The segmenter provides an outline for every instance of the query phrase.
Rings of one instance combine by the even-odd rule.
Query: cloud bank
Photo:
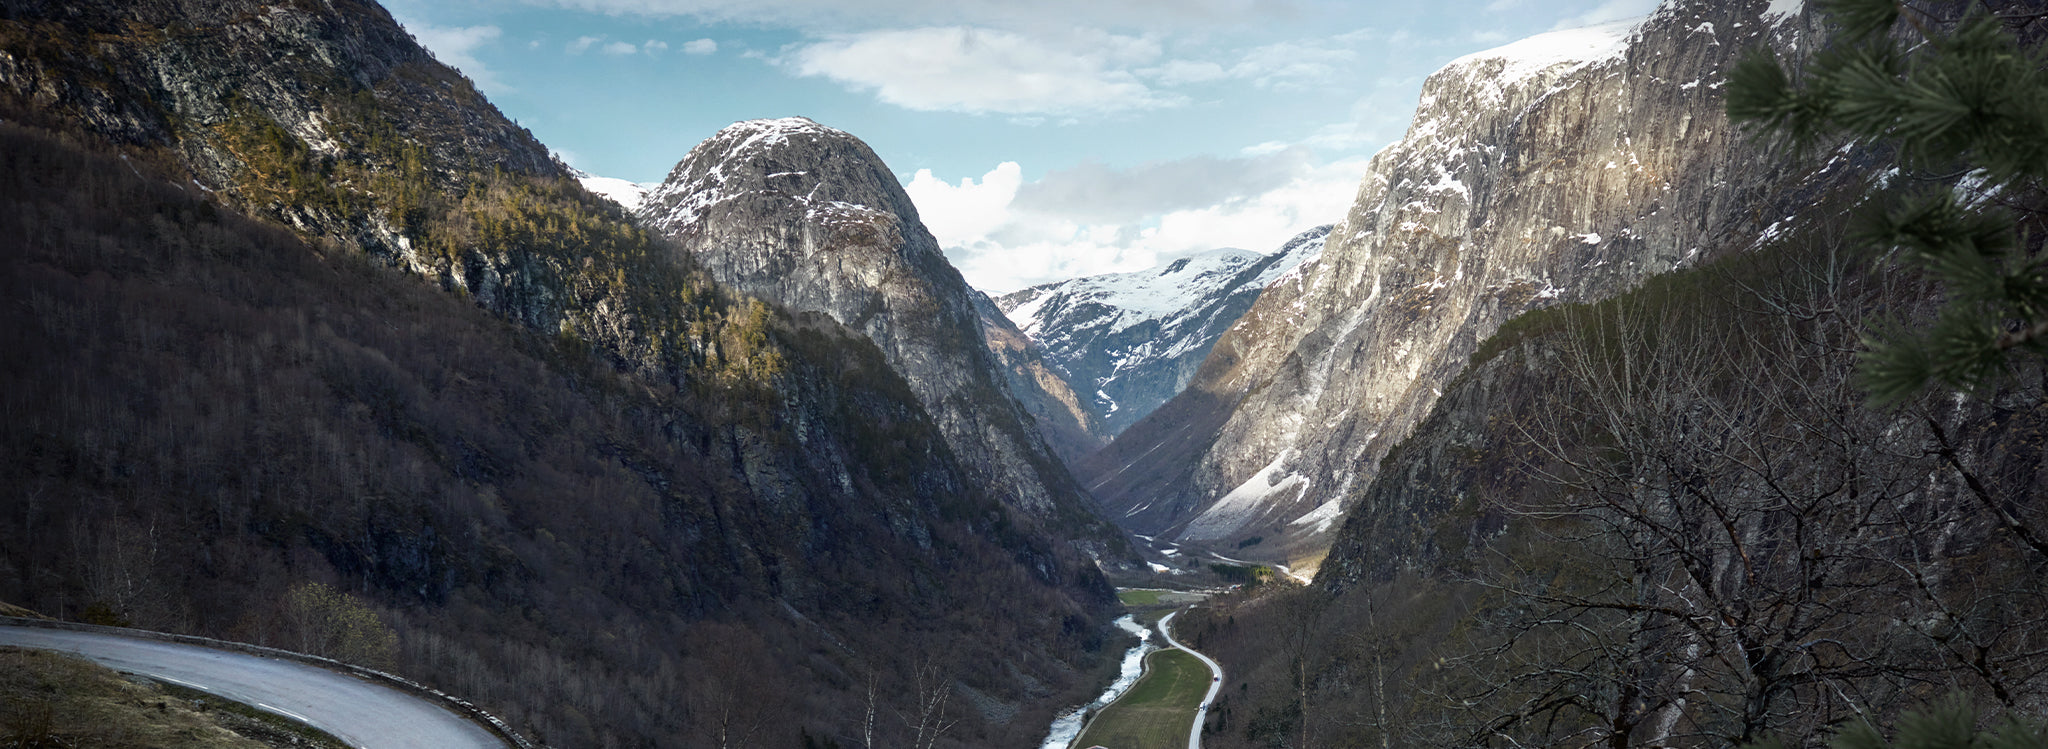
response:
[[[1366,162],[1359,158],[1319,166],[1301,149],[1291,148],[1259,156],[1234,159],[1199,157],[1116,169],[1090,164],[1046,174],[1033,182],[1023,182],[1018,163],[1005,162],[979,177],[950,183],[922,169],[905,185],[925,222],[970,284],[993,294],[1079,276],[1139,270],[1185,255],[1229,246],[1269,253],[1302,229],[1339,220],[1347,210]]]

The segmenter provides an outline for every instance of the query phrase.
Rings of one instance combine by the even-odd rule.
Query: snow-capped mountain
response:
[[[1221,249],[1181,258],[1145,271],[1099,275],[1040,285],[1004,295],[995,300],[1010,320],[1045,351],[1047,359],[1067,372],[1074,391],[1088,402],[1106,434],[1113,435],[1147,415],[1186,386],[1218,338],[1248,310],[1266,285],[1320,255],[1331,227],[1325,225],[1300,234],[1270,255],[1238,249]]]
[[[572,169],[571,174],[590,192],[611,200],[631,212],[637,211],[648,193],[659,187],[660,183],[635,183],[624,179],[598,176]]]
[[[1543,305],[1599,299],[1632,287],[1651,275],[1691,265],[1728,235],[1756,236],[1768,220],[1757,208],[1796,198],[1796,175],[1779,159],[1759,159],[1726,119],[1720,92],[1727,67],[1742,49],[1801,44],[1806,30],[1791,2],[1675,0],[1644,21],[1545,34],[1457,60],[1428,78],[1407,137],[1374,157],[1347,218],[1331,232],[1322,258],[1270,287],[1215,347],[1187,388],[1078,468],[1100,502],[1134,532],[1186,542],[1249,546],[1244,556],[1276,561],[1317,556],[1351,500],[1372,480],[1380,460],[1414,429],[1478,344],[1507,320]]]

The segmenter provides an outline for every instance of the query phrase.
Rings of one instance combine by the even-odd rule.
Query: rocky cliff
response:
[[[1118,535],[1094,516],[1090,498],[1046,445],[1035,418],[1013,397],[1012,384],[1037,388],[1036,378],[1011,376],[990,348],[975,293],[946,260],[899,183],[874,152],[854,136],[801,118],[735,123],[699,145],[677,164],[661,187],[649,194],[639,213],[645,223],[675,242],[680,251],[723,283],[796,310],[824,313],[873,340],[910,384],[979,483],[1008,503],[1088,541],[1094,552],[1106,551]],[[1041,408],[1037,416],[1074,421],[1052,433],[1085,433],[1072,412],[1062,408]],[[1041,392],[1031,401],[1058,403]]]
[[[1643,21],[1547,34],[1456,60],[1428,79],[1407,137],[1373,158],[1350,214],[1333,230],[1320,260],[1272,287],[1216,346],[1188,390],[1092,458],[1080,471],[1112,515],[1136,531],[1197,543],[1267,538],[1243,554],[1280,561],[1317,554],[1354,493],[1370,483],[1381,457],[1415,426],[1479,342],[1506,320],[1531,308],[1611,295],[1658,273],[1695,264],[1724,235],[1757,235],[1806,185],[1778,159],[1755,159],[1721,113],[1722,71],[1740,51],[1766,45],[1789,49],[1805,42],[1810,32],[1795,3],[1672,1]]]
[[[1266,285],[1321,254],[1330,227],[1324,225],[1300,234],[1269,255],[1227,248],[1185,257],[1144,271],[1087,277],[1040,285],[1007,294],[995,301],[1018,328],[1045,350],[1047,360],[1069,376],[1076,389],[1093,395],[1088,404],[1111,437],[1148,414],[1186,387],[1218,338],[1249,309]]]

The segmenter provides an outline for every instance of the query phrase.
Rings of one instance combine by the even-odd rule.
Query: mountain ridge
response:
[[[1272,287],[1215,347],[1188,390],[1099,452],[1078,470],[1114,516],[1136,533],[1227,544],[1258,536],[1267,542],[1233,555],[1291,564],[1318,556],[1348,499],[1369,483],[1377,460],[1425,414],[1436,396],[1431,384],[1452,378],[1476,343],[1505,320],[1529,308],[1614,294],[1655,273],[1695,263],[1713,235],[1763,229],[1745,207],[1777,203],[1800,189],[1788,167],[1741,157],[1719,102],[1719,70],[1738,48],[1797,44],[1807,26],[1757,1],[1730,5],[1672,2],[1641,22],[1549,34],[1463,58],[1428,78],[1407,137],[1373,158],[1353,208],[1316,264]],[[1706,209],[1681,215],[1674,207],[1698,204]]]
[[[1186,256],[1142,271],[1084,277],[1026,288],[995,299],[1005,315],[1047,352],[1046,360],[1066,373],[1078,392],[1092,395],[1094,413],[1111,437],[1146,415],[1184,388],[1219,336],[1247,310],[1266,285],[1318,256],[1331,226],[1321,226],[1300,233],[1271,254],[1226,248]]]

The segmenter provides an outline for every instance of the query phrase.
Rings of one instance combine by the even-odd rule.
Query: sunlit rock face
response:
[[[737,122],[694,148],[646,198],[638,213],[645,224],[672,239],[720,282],[799,312],[823,313],[873,339],[910,386],[976,479],[1010,504],[1067,530],[1098,547],[1117,534],[1095,518],[1083,490],[1048,448],[1036,425],[1040,419],[1066,418],[1070,432],[1085,433],[1076,416],[1031,377],[1012,377],[991,351],[975,292],[947,261],[896,178],[868,146],[850,134],[801,118]],[[1013,388],[1033,387],[1024,400],[1051,404],[1032,417],[1013,395]]]
[[[1702,250],[1733,234],[1757,232],[1777,218],[1798,182],[1784,164],[1732,129],[1723,112],[1724,69],[1743,52],[1756,47],[1797,48],[1815,33],[1795,2],[1672,0],[1646,20],[1547,34],[1456,60],[1427,79],[1410,132],[1372,160],[1349,215],[1331,233],[1323,256],[1268,287],[1252,310],[1217,344],[1188,390],[1127,431],[1080,470],[1111,516],[1135,531],[1182,541],[1230,545],[1261,536],[1241,556],[1276,560],[1314,557],[1342,516],[1346,500],[1370,482],[1379,461],[1428,410],[1480,341],[1507,319],[1539,306],[1601,298],[1654,274],[1700,262]]]

